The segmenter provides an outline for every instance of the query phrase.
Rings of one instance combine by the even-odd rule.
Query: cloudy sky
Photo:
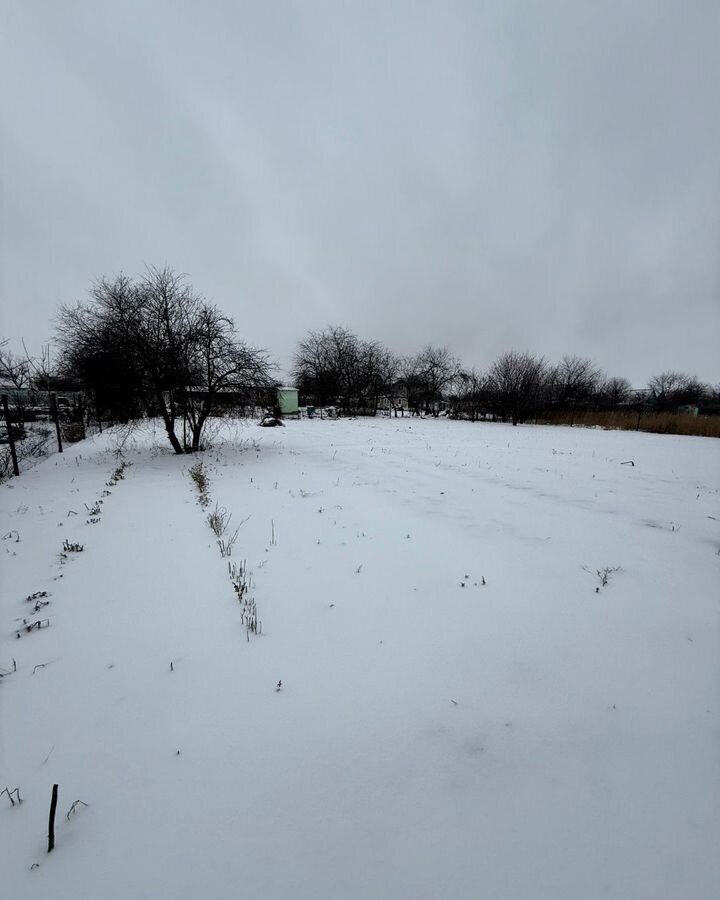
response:
[[[296,339],[307,329],[337,322],[407,353],[428,342],[450,345],[467,363],[483,367],[504,349],[531,349],[552,359],[568,352],[590,355],[612,374],[626,375],[639,387],[654,373],[671,366],[720,382],[720,9],[719,0],[476,0],[469,2],[250,0],[75,2],[0,0],[1,139],[0,268],[1,333],[34,349],[51,337],[56,306],[84,298],[92,277],[166,263],[189,274],[196,288],[235,316],[241,334],[287,365]]]

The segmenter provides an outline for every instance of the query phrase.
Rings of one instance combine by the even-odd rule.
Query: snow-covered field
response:
[[[0,796],[0,886],[12,900],[156,900],[534,899],[711,900],[720,885],[720,441],[588,430],[396,419],[290,422],[282,430],[233,425],[217,449],[204,454],[213,502],[203,511],[188,472],[195,459],[172,457],[149,428],[124,443],[125,475],[110,486],[118,437],[108,434],[75,446],[0,487],[2,584],[0,678],[0,788],[21,789],[22,805]],[[227,571],[205,517],[217,501],[240,527],[232,561],[247,560],[263,634],[247,635]],[[56,849],[46,854],[48,809],[53,782],[59,785]],[[16,634],[23,621],[47,618],[50,626]],[[60,558],[64,540],[84,548]],[[95,524],[87,510],[103,499]]]

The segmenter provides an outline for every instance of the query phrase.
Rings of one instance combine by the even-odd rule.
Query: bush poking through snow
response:
[[[123,459],[120,464],[114,471],[112,476],[112,480],[117,481],[124,479],[125,475],[125,470],[133,464]]]
[[[230,522],[231,516],[224,507],[220,508],[216,503],[214,510],[208,514],[207,521],[211,529],[217,538],[221,538],[225,532]]]
[[[232,584],[241,606],[241,621],[246,627],[246,633],[248,641],[250,633],[258,635],[262,633],[262,623],[257,616],[257,609],[255,601],[250,595],[252,583],[248,573],[246,561],[242,561],[240,564],[228,562],[228,572]]]
[[[622,566],[617,566],[615,567],[605,567],[601,569],[597,569],[594,574],[596,575],[600,582],[600,583],[595,589],[595,593],[599,593],[601,588],[608,586],[611,576],[623,571],[622,570]],[[583,564],[582,569],[590,574],[593,574],[587,566]]]
[[[247,570],[246,561],[242,561],[239,565],[236,563],[228,563],[228,570],[232,585],[241,604],[250,590],[250,582]]]
[[[111,476],[110,481],[106,482],[106,487],[115,487],[119,481],[124,479],[125,475],[125,470],[132,464],[125,460],[123,460],[120,464],[113,472]]]
[[[600,580],[600,586],[603,587],[607,586],[609,582],[610,576],[622,571],[621,565],[616,567],[607,567],[597,570],[596,574]]]
[[[262,633],[262,622],[258,619],[255,601],[250,595],[251,584],[245,560],[239,564],[228,562],[228,574],[241,606],[241,621],[246,627],[246,635],[248,642],[251,633],[257,635]],[[222,558],[230,557],[241,526],[249,517],[243,520],[231,534],[228,530],[233,516],[223,507],[219,507],[216,502],[214,510],[207,514],[206,521],[216,537]],[[209,504],[209,483],[203,463],[199,462],[188,470],[198,491],[199,504],[204,508]],[[274,522],[273,524],[273,543],[274,541]]]
[[[66,538],[63,543],[63,553],[76,553],[84,551],[84,546],[79,543],[75,542],[71,542]]]
[[[189,473],[195,485],[198,492],[198,501],[201,507],[205,508],[209,505],[210,499],[209,480],[203,462],[199,462],[190,468]]]
[[[218,545],[223,558],[231,556],[233,547],[237,539],[240,527],[239,525],[231,535],[228,531],[232,517],[225,508],[219,508],[216,503],[215,510],[208,514],[207,521],[211,529],[216,536]]]

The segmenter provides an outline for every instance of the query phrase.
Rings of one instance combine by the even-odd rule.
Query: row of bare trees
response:
[[[298,343],[293,364],[293,376],[302,398],[323,406],[330,404],[338,405],[343,412],[374,414],[380,405],[399,408],[406,404],[413,412],[438,412],[442,401],[457,378],[460,368],[459,363],[446,348],[427,346],[414,356],[400,358],[380,342],[363,340],[345,328],[332,326],[323,330],[310,332]],[[403,389],[402,395],[397,389],[400,385]]]
[[[292,371],[303,400],[321,405],[336,404],[346,413],[374,414],[379,407],[408,409],[413,413],[439,415],[443,407],[452,415],[476,419],[490,415],[516,424],[550,411],[577,411],[585,409],[617,410],[640,402],[661,411],[687,405],[718,402],[718,391],[690,376],[669,371],[653,378],[646,389],[635,391],[625,377],[607,377],[592,360],[582,356],[566,355],[556,364],[550,364],[543,358],[528,352],[508,352],[501,355],[484,371],[468,369],[446,348],[427,346],[414,355],[400,358],[378,341],[364,341],[345,328],[332,326],[320,331],[312,331],[298,343]]]
[[[95,282],[88,301],[60,308],[57,325],[58,357],[50,367],[49,355],[16,357],[0,340],[0,377],[4,393],[13,393],[15,410],[32,401],[32,390],[56,390],[63,385],[78,386],[97,417],[125,422],[141,416],[160,416],[176,454],[202,449],[204,428],[209,417],[232,397],[235,405],[273,404],[272,367],[265,351],[250,346],[237,336],[234,321],[194,291],[187,279],[168,268],[148,268],[143,276],[134,279],[123,275]],[[297,345],[292,371],[303,402],[338,406],[345,414],[374,414],[379,408],[438,416],[442,412],[472,420],[490,415],[516,424],[551,410],[620,409],[639,399],[661,412],[684,405],[720,404],[720,393],[689,375],[668,371],[652,378],[645,391],[634,392],[626,378],[605,376],[592,359],[566,355],[555,365],[529,352],[504,352],[486,370],[468,369],[447,348],[428,345],[413,355],[400,357],[379,341],[363,339],[344,327],[332,326],[308,333]]]

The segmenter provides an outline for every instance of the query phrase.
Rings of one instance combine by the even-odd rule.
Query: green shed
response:
[[[283,416],[288,415],[299,415],[298,396],[298,392],[297,388],[286,387],[282,387],[277,389],[277,400],[280,411]]]

